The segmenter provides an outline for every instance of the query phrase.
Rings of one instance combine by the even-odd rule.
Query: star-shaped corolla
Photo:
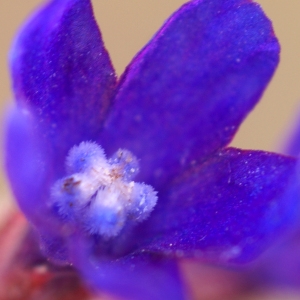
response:
[[[272,76],[279,59],[279,46],[270,23],[258,5],[249,0],[192,0],[176,11],[152,39],[135,57],[118,81],[92,13],[90,0],[52,0],[35,13],[18,35],[11,51],[11,66],[16,105],[8,115],[6,141],[6,167],[13,191],[22,210],[38,232],[45,255],[55,263],[72,263],[87,281],[98,288],[131,299],[157,300],[168,299],[183,299],[184,295],[176,262],[177,257],[192,257],[226,265],[247,262],[254,258],[271,244],[273,240],[291,228],[298,217],[299,189],[296,176],[296,159],[271,153],[226,148],[243,120],[259,99]]]

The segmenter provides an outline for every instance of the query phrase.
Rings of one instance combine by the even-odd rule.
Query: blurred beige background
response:
[[[276,33],[282,45],[281,63],[274,78],[260,103],[247,119],[234,140],[233,145],[244,148],[271,150],[275,150],[279,148],[280,143],[291,124],[295,119],[295,112],[300,105],[300,86],[299,82],[300,74],[300,21],[298,16],[300,11],[300,0],[256,0],[262,5],[268,16],[272,19]],[[118,74],[121,74],[125,67],[135,54],[150,38],[173,11],[187,1],[184,0],[93,0],[95,12],[107,47]],[[42,1],[38,0],[1,0],[0,7],[0,44],[0,98],[2,111],[11,98],[10,84],[7,66],[7,55],[11,41],[16,31],[30,12]],[[8,189],[2,188],[2,194],[1,198],[6,197]]]

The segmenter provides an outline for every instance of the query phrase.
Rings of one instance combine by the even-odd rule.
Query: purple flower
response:
[[[242,121],[257,102],[273,74],[278,62],[279,46],[270,23],[258,5],[249,0],[194,0],[181,7],[132,61],[118,81],[94,19],[90,0],[52,0],[38,11],[27,23],[17,37],[11,52],[11,68],[16,105],[8,115],[6,141],[6,166],[11,185],[19,205],[40,236],[41,246],[48,259],[60,264],[73,264],[81,273],[84,279],[95,287],[131,299],[157,300],[168,299],[183,299],[184,295],[176,260],[185,256],[226,265],[248,262],[255,258],[278,238],[293,228],[299,216],[299,187],[296,176],[296,159],[262,151],[247,151],[227,147]]]

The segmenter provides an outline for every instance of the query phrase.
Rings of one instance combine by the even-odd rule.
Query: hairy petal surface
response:
[[[39,124],[43,129],[44,134],[55,154],[58,164],[62,162],[68,150],[75,144],[83,140],[95,140],[98,135],[108,108],[110,104],[110,100],[115,83],[114,71],[107,52],[104,47],[99,30],[93,16],[90,0],[52,0],[33,15],[31,19],[27,22],[17,37],[11,51],[10,61],[15,97],[19,103],[33,111]]]
[[[228,1],[218,0],[190,1],[171,17],[145,48],[135,57],[122,78],[117,91],[115,106],[109,117],[100,142],[109,154],[121,147],[128,149],[141,159],[141,180],[156,186],[162,186],[166,180],[187,166],[196,159],[202,159],[207,155],[226,145],[232,138],[242,120],[257,102],[270,79],[278,62],[279,47],[270,23],[258,5],[248,0],[232,0]]]
[[[113,261],[106,259],[103,260],[93,257],[89,251],[81,238],[75,244],[72,240],[73,256],[74,265],[78,268],[86,282],[91,285],[94,289],[112,294],[130,300],[163,300],[167,299],[182,300],[186,299],[178,267],[175,260],[153,255],[145,254],[129,255]]]
[[[299,217],[299,181],[297,176],[296,159],[260,151],[244,151],[232,148],[228,148],[214,154],[203,164],[195,167],[176,180],[169,191],[165,192],[160,198],[165,200],[160,202],[145,226],[140,226],[139,239],[144,250],[160,251],[177,255],[194,256],[220,263],[237,263],[246,262],[256,257],[284,232],[293,227]]]

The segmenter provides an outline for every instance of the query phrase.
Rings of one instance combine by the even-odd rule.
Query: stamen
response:
[[[138,221],[142,221],[146,219],[150,214],[156,204],[157,200],[157,194],[153,188],[152,187],[152,186],[141,183],[135,183],[132,189],[131,195],[132,203],[132,208],[130,212],[131,215]]]
[[[79,173],[87,171],[94,166],[100,164],[106,160],[104,150],[100,146],[95,143],[89,142],[82,142],[79,146],[75,146],[70,150],[66,160],[66,167],[67,173],[71,174],[75,173]]]
[[[127,150],[123,149],[119,149],[110,159],[109,162],[110,164],[122,166],[123,170],[122,174],[124,179],[129,181],[130,180],[136,176],[136,175],[139,171],[139,167],[138,162],[135,156],[131,155],[133,154]]]
[[[157,194],[152,187],[143,183],[136,183],[132,180],[139,170],[138,160],[130,151],[123,149],[119,149],[111,158],[107,160],[103,149],[97,144],[90,142],[83,142],[79,145],[74,147],[70,150],[66,160],[66,167],[68,176],[57,181],[52,188],[52,205],[57,207],[57,212],[63,219],[74,222],[89,234],[101,235],[105,238],[109,238],[117,236],[128,222],[139,222],[145,220],[150,214],[157,202]]]

